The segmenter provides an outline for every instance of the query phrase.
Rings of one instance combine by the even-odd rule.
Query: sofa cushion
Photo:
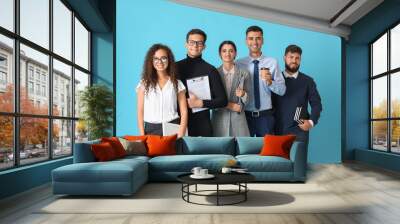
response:
[[[117,158],[121,158],[125,156],[126,156],[126,152],[123,146],[119,140],[118,137],[104,137],[100,140],[103,142],[109,142],[114,150],[115,154]]]
[[[293,143],[296,138],[296,135],[265,135],[264,140],[264,144],[262,149],[260,153],[260,155],[265,156],[279,156],[288,159],[290,159],[290,150]]]
[[[182,145],[180,154],[190,155],[209,154],[217,154],[234,155],[235,151],[235,145],[233,137],[183,137]]]
[[[152,157],[156,156],[171,155],[175,155],[176,153],[176,144],[177,134],[170,136],[166,136],[148,135],[146,142],[148,149],[148,156]]]
[[[94,140],[92,141],[75,143],[74,151],[73,156],[73,162],[75,163],[94,162],[96,161],[96,157],[95,159],[93,152],[91,150],[91,145],[93,144],[97,144],[101,142],[100,140]]]
[[[149,160],[149,170],[153,172],[155,171],[172,172],[170,171],[177,172],[191,172],[192,167],[202,167],[208,169],[212,172],[218,171],[226,164],[229,159],[236,159],[230,155],[225,155],[207,154],[205,155],[184,155],[164,156],[154,157]]]
[[[104,142],[97,144],[93,144],[91,145],[91,149],[97,161],[101,161],[100,162],[113,160],[119,157],[115,154],[115,151],[112,146],[109,142]]]
[[[147,166],[146,162],[138,159],[131,159],[130,161],[124,160],[119,160],[104,162],[79,163],[67,165],[56,169],[52,171],[53,177],[53,181],[64,182],[128,182],[132,181],[132,176],[134,172],[143,172],[144,177],[148,175],[142,171],[146,170],[143,167]]]
[[[247,168],[249,172],[292,172],[293,170],[293,162],[290,160],[281,157],[273,156],[266,156],[254,155],[248,154],[250,155],[239,155],[235,157],[238,161],[240,167],[243,168]]]
[[[263,137],[238,137],[236,138],[237,144],[236,151],[236,155],[253,154],[258,154],[260,153],[263,146]]]
[[[119,138],[120,141],[126,152],[126,155],[138,155],[143,156],[147,155],[147,151],[146,146],[144,142],[140,140],[132,141],[127,140],[123,138]]]
[[[123,137],[125,139],[131,141],[135,141],[140,140],[144,142],[146,142],[147,137],[148,137],[147,135],[139,136],[131,136],[127,135]]]
[[[125,162],[129,163],[129,162],[137,160],[139,161],[148,162],[148,160],[151,158],[146,156],[131,155],[130,156],[126,156],[126,157],[115,160],[112,162]]]

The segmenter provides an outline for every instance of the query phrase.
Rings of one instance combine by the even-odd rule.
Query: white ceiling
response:
[[[336,35],[347,38],[350,34],[352,25],[363,16],[380,4],[384,0],[171,0],[174,2],[185,5],[221,12],[235,15],[267,21],[295,27],[303,28]]]

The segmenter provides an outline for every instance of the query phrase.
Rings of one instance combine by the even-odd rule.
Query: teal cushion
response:
[[[235,151],[235,143],[233,137],[184,137],[182,143],[182,151],[180,154],[190,155],[207,154],[219,154],[234,155]]]
[[[137,160],[141,161],[146,162],[150,159],[150,157],[144,156],[143,156],[132,155],[128,156],[115,160],[112,161],[124,161],[128,162]]]
[[[77,143],[76,142],[74,146],[73,161],[75,163],[80,163],[91,162],[95,162],[96,160],[91,150],[91,145],[94,144],[99,144],[100,142],[100,140],[92,140],[94,141],[89,141]]]
[[[181,155],[165,156],[161,156],[155,157],[149,160],[149,170],[152,172],[158,171],[169,172],[173,171],[174,172],[190,172],[193,167],[202,167],[214,172],[219,171],[225,164],[226,166],[227,161],[231,159],[236,159],[230,155],[217,155],[213,154],[211,155]]]
[[[236,155],[253,154],[258,154],[260,153],[263,146],[264,141],[262,140],[265,138],[261,137],[237,137],[236,140],[237,142]]]
[[[128,182],[132,181],[132,177],[134,173],[143,173],[143,175],[147,176],[147,172],[142,172],[147,170],[147,163],[144,161],[132,159],[130,161],[126,160],[119,160],[104,162],[79,163],[67,165],[56,169],[52,171],[53,181],[66,182]]]
[[[272,156],[249,155],[240,155],[236,156],[236,158],[239,162],[239,166],[243,168],[247,168],[249,172],[292,172],[293,170],[293,162],[290,160],[286,159],[282,157]]]

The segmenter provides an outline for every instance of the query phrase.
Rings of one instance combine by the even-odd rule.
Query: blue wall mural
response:
[[[238,45],[238,57],[245,57],[248,53],[245,43],[245,29],[251,25],[258,25],[264,29],[264,44],[263,53],[279,59],[280,67],[283,68],[283,56],[285,47],[290,44],[297,44],[303,48],[303,56],[301,71],[313,77],[321,94],[323,105],[323,110],[320,123],[312,130],[309,151],[309,162],[339,162],[341,158],[341,41],[339,37],[281,25],[185,6],[166,1],[141,1],[117,0],[116,65],[117,122],[116,127],[117,135],[138,134],[136,115],[136,97],[135,88],[139,81],[145,53],[152,44],[161,42],[171,47],[177,60],[184,58],[186,52],[184,47],[186,33],[193,28],[199,28],[204,30],[208,36],[206,47],[203,58],[215,66],[219,66],[221,62],[218,56],[218,45],[224,40],[232,40]]]

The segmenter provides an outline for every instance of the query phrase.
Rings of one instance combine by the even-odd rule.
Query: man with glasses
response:
[[[186,38],[187,58],[177,62],[178,77],[184,84],[187,89],[187,101],[189,109],[188,124],[188,136],[213,136],[209,109],[221,108],[227,106],[227,98],[223,84],[219,74],[216,68],[202,59],[202,52],[205,48],[206,36],[205,32],[199,29],[192,29],[187,33]],[[211,96],[211,100],[205,100],[199,99],[195,94],[188,92],[190,91],[187,86],[187,80],[199,77],[204,77],[204,75],[208,77]],[[204,110],[193,113],[192,108],[207,108]]]
[[[274,93],[281,96],[285,94],[286,88],[284,79],[280,71],[278,63],[275,58],[265,56],[261,51],[263,43],[263,30],[257,26],[250,26],[246,31],[246,41],[249,51],[249,56],[238,60],[237,63],[239,67],[249,72],[251,80],[251,87],[249,91],[249,101],[245,108],[245,112],[250,134],[250,136],[263,136],[266,134],[273,134],[275,120],[273,114],[273,109],[271,101],[271,94]]]

